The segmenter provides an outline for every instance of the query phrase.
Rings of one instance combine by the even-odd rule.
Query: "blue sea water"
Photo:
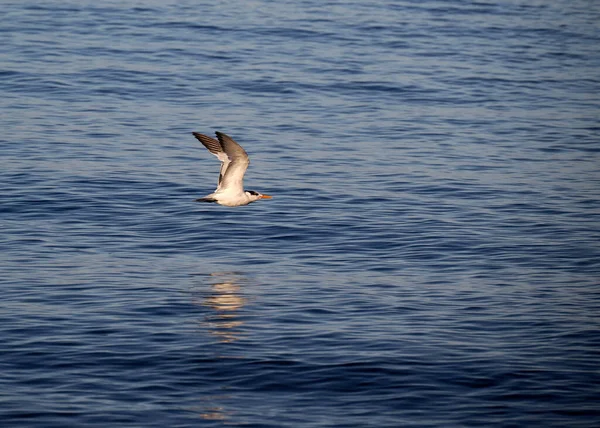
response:
[[[0,424],[7,427],[180,427],[203,426],[312,427],[598,427],[600,421],[600,2],[591,1],[458,0],[350,1],[36,1],[4,1],[0,35]],[[275,196],[238,209],[193,202],[215,189],[219,163],[190,134],[194,131],[211,134],[218,129],[242,143],[252,159],[245,187]]]

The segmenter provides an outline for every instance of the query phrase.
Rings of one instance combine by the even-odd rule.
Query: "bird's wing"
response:
[[[243,178],[249,164],[249,157],[243,148],[236,142],[228,136],[220,132],[216,132],[218,140],[222,149],[229,158],[230,162],[223,176],[220,186],[221,189],[225,190],[230,189],[229,191],[243,193]]]
[[[231,162],[230,158],[224,150],[220,142],[217,140],[208,136],[195,132],[193,132],[193,135],[213,154],[221,161],[221,167],[219,176],[218,185],[216,191],[220,190],[223,179],[229,166]]]

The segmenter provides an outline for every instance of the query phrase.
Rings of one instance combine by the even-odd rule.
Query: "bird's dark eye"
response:
[[[258,196],[259,194],[258,192],[249,190],[248,193],[252,194],[250,195]]]

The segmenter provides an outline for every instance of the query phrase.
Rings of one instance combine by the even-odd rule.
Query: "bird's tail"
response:
[[[205,202],[212,203],[217,202],[217,200],[213,198],[209,197],[202,197],[204,198],[199,198],[194,201],[199,202]]]

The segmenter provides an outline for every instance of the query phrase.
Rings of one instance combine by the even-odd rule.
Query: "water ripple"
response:
[[[0,419],[11,426],[273,426],[599,426],[598,387],[600,235],[598,101],[598,8],[584,1],[544,3],[360,2],[336,6],[311,3],[170,4],[117,2],[50,5],[8,2],[0,34],[10,35],[0,49],[3,102],[0,181],[0,237],[2,366]],[[242,143],[252,158],[245,185],[276,197],[235,210],[193,201],[215,189],[219,164],[191,136],[191,131],[208,132],[224,130]]]

